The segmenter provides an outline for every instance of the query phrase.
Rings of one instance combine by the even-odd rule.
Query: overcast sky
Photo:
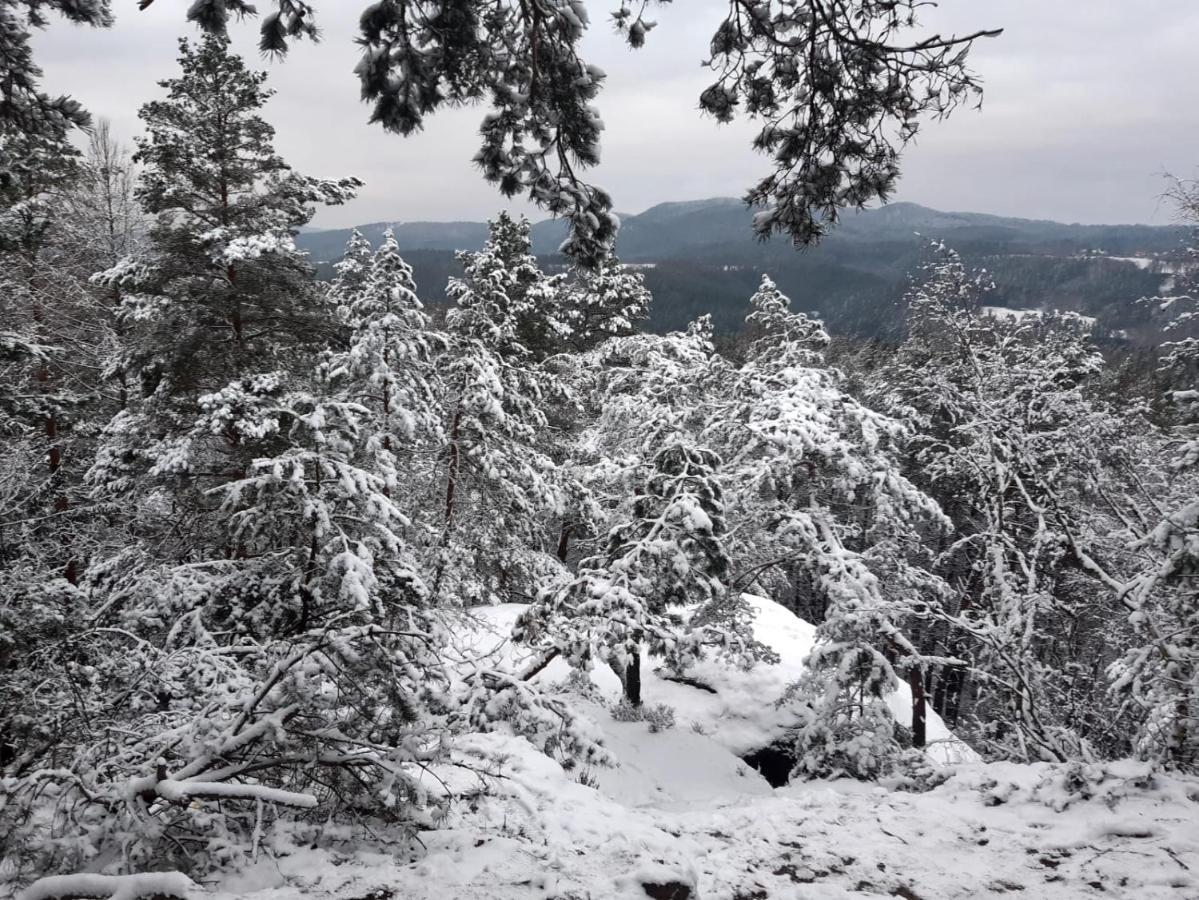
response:
[[[972,63],[985,79],[986,97],[982,111],[961,109],[947,122],[929,123],[903,160],[904,175],[897,197],[937,208],[1082,222],[1170,222],[1170,209],[1159,201],[1163,172],[1195,175],[1199,160],[1199,2],[1188,0],[946,0],[924,18],[930,27],[948,32],[1002,26],[1005,35],[976,45]],[[364,0],[317,0],[324,41],[296,46],[282,63],[257,58],[255,25],[247,21],[235,28],[235,42],[257,67],[270,70],[276,94],[266,113],[277,130],[277,149],[300,172],[318,176],[358,175],[368,185],[353,204],[319,213],[315,224],[333,227],[375,221],[484,219],[506,204],[471,166],[481,109],[446,110],[432,117],[424,133],[405,139],[367,124],[353,69],[358,54],[351,40]],[[590,1],[593,27],[585,42],[585,57],[609,73],[598,104],[606,126],[602,163],[590,176],[613,194],[618,211],[637,212],[663,201],[739,195],[765,170],[765,161],[751,150],[752,124],[717,125],[697,111],[696,98],[709,79],[699,63],[726,4],[721,0],[681,0],[654,13],[660,24],[641,51],[630,51],[608,29],[608,13],[615,3]],[[127,141],[138,133],[137,107],[158,93],[155,81],[175,74],[175,36],[191,33],[180,0],[160,0],[141,13],[133,0],[114,0],[118,23],[107,33],[56,22],[35,41],[49,90],[72,93]]]

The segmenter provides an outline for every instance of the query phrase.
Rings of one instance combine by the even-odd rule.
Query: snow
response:
[[[984,306],[980,308],[981,314],[999,320],[1020,320],[1029,317],[1038,317],[1042,314],[1039,310],[1031,309],[1014,309],[1006,307]]]
[[[453,807],[442,829],[422,834],[423,849],[410,858],[389,847],[302,848],[279,856],[219,887],[210,900],[290,900],[297,897],[362,898],[381,888],[407,900],[504,900],[585,897],[595,900],[645,900],[644,884],[687,883],[701,899],[905,897],[954,900],[1012,893],[1039,900],[1073,900],[1087,896],[1162,900],[1199,895],[1198,781],[1159,776],[1146,781],[1144,767],[1123,763],[1081,778],[1064,766],[965,765],[942,786],[918,795],[855,782],[800,783],[769,792],[751,779],[735,803],[727,795],[708,802],[656,801],[657,794],[617,798],[585,783],[585,774],[567,772],[519,738],[491,733],[463,738],[454,754],[457,765],[444,771],[451,788],[466,795]],[[670,731],[652,735],[642,723],[611,723],[604,724],[626,766],[636,757],[665,757],[671,752],[712,752],[712,745],[673,743]],[[483,767],[485,760],[503,760],[503,776],[492,779],[487,797],[469,793],[479,782],[465,767]],[[681,756],[672,790],[698,777]]]
[[[775,704],[804,671],[803,662],[814,644],[815,628],[780,605],[762,597],[744,594],[755,614],[754,637],[779,654],[780,662],[775,665],[759,664],[748,670],[731,668],[716,660],[701,660],[690,668],[687,676],[709,687],[713,692],[668,680],[655,659],[642,654],[643,696],[648,705],[663,703],[674,708],[679,728],[700,730],[737,757],[765,748],[784,738],[791,721]],[[474,654],[485,654],[491,664],[519,673],[531,660],[531,654],[506,641],[516,619],[527,607],[519,603],[473,609],[473,626],[460,634],[458,652],[467,660]],[[964,742],[958,741],[933,710],[927,709],[927,752],[934,761],[945,763],[975,761],[978,757]],[[606,667],[596,667],[591,673],[591,680],[605,700],[616,702],[622,689],[617,676]],[[906,727],[911,725],[911,694],[906,684],[887,699],[897,723]],[[543,687],[564,680],[570,672],[566,662],[559,659],[550,664],[533,680]]]
[[[732,754],[711,737],[697,732],[681,722],[676,727],[648,737],[648,726],[643,722],[612,722],[604,722],[605,746],[620,763],[617,767],[596,769],[593,774],[598,791],[630,808],[645,807],[680,810],[735,803],[747,797],[770,795],[773,789],[759,773]],[[603,708],[597,706],[586,709],[599,721],[608,714]]]
[[[154,783],[152,787],[158,795],[168,800],[183,802],[191,798],[214,799],[253,799],[300,808],[314,808],[318,803],[313,795],[287,791],[258,785],[164,779]]]
[[[1138,257],[1108,257],[1110,260],[1130,263],[1134,265],[1139,269],[1143,270],[1147,270],[1158,261],[1152,258]]]
[[[176,872],[162,872],[117,876],[93,874],[58,875],[39,879],[19,894],[17,900],[56,900],[60,898],[107,898],[109,900],[134,900],[157,897],[190,898],[198,896],[197,886],[183,874]]]
[[[520,737],[499,732],[456,737],[449,763],[432,767],[421,781],[445,811],[436,830],[422,832],[414,849],[384,834],[345,833],[341,839],[291,844],[285,834],[266,840],[259,860],[229,874],[192,900],[361,900],[370,896],[426,900],[544,900],[575,897],[593,900],[645,900],[647,885],[683,884],[702,900],[899,897],[956,900],[1009,893],[1046,900],[1099,896],[1153,900],[1199,896],[1199,780],[1155,775],[1143,764],[1125,763],[1091,768],[1044,765],[983,764],[930,713],[929,734],[946,742],[958,764],[942,770],[945,782],[923,794],[852,781],[798,782],[776,790],[737,756],[782,736],[786,716],[774,701],[799,673],[816,629],[769,599],[745,595],[756,612],[755,634],[780,654],[780,664],[741,671],[703,662],[688,674],[716,692],[666,680],[651,659],[642,661],[645,704],[667,703],[676,709],[677,726],[654,734],[646,722],[616,721],[608,708],[621,689],[614,673],[601,666],[591,673],[591,688],[568,694],[573,710],[592,720],[616,766],[568,770]],[[526,606],[514,604],[474,609],[453,627],[459,674],[487,665],[517,672],[530,663],[530,652],[507,639],[512,624]],[[541,688],[557,691],[569,670],[559,658],[535,677]],[[70,896],[38,883],[28,900]],[[898,719],[906,720],[908,695],[900,691],[891,702]],[[133,900],[146,894],[99,894]]]
[[[980,314],[998,320],[1006,320],[1021,321],[1028,318],[1037,318],[1043,315],[1042,310],[1030,309],[1017,309],[1005,307],[987,306],[981,306]],[[1089,327],[1094,326],[1097,321],[1096,317],[1077,314],[1072,314],[1078,321]]]
[[[446,800],[444,819],[411,850],[384,835],[293,846],[277,838],[259,861],[216,884],[206,900],[360,900],[370,896],[426,900],[544,900],[573,897],[594,900],[646,900],[646,885],[685,884],[702,900],[898,897],[957,900],[1010,893],[1045,900],[1100,896],[1159,900],[1199,896],[1199,779],[1163,776],[1136,762],[1094,767],[981,763],[930,714],[929,728],[962,761],[942,770],[945,782],[923,794],[852,781],[799,782],[774,790],[737,755],[781,736],[785,711],[774,706],[783,686],[798,675],[815,629],[776,603],[746,595],[757,614],[756,634],[780,654],[781,663],[744,672],[705,662],[689,673],[717,693],[665,680],[652,661],[643,660],[643,692],[647,706],[665,702],[676,709],[677,726],[654,734],[646,722],[616,721],[608,708],[621,689],[615,675],[603,666],[591,672],[591,687],[568,694],[573,710],[592,720],[615,764],[612,768],[566,769],[520,737],[499,732],[456,737],[449,763],[433,767],[422,780],[433,798]],[[460,675],[485,665],[517,672],[530,663],[530,653],[507,638],[524,605],[476,608],[453,628]],[[570,672],[560,658],[535,677],[545,690],[555,691]],[[908,696],[897,693],[892,707],[903,721]]]

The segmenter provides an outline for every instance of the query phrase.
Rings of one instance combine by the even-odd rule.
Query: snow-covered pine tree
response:
[[[181,40],[180,76],[162,82],[168,97],[144,105],[140,113],[147,130],[135,157],[143,165],[136,196],[154,220],[144,248],[95,278],[100,285],[121,289],[126,351],[121,364],[138,396],[112,423],[92,476],[100,491],[122,493],[136,486],[142,496],[169,484],[175,510],[202,517],[215,511],[206,489],[245,471],[237,434],[196,434],[198,399],[245,375],[294,367],[335,328],[306,261],[292,243],[293,232],[311,218],[315,203],[341,203],[354,193],[356,179],[326,183],[294,174],[272,149],[273,129],[259,115],[269,95],[264,74],[248,71],[223,35],[208,35],[198,46]],[[202,527],[191,531],[203,543]],[[171,531],[169,516],[160,523]],[[177,547],[184,556],[193,548]]]
[[[1090,390],[1102,361],[1087,339],[1088,327],[1074,316],[1042,315],[1003,319],[978,315],[990,279],[969,270],[954,251],[935,244],[925,279],[909,294],[908,341],[880,380],[890,408],[906,418],[918,434],[912,444],[914,472],[954,521],[958,536],[942,550],[937,570],[954,589],[945,602],[929,608],[948,625],[946,654],[967,657],[973,679],[973,714],[978,742],[998,754],[1026,760],[1068,760],[1087,753],[1086,717],[1072,714],[1079,690],[1094,693],[1094,673],[1072,669],[1060,656],[1080,653],[1061,649],[1062,634],[1089,645],[1088,654],[1112,655],[1111,616],[1095,615],[1093,565],[1108,518],[1091,495],[1096,484],[1115,490],[1102,455],[1120,439],[1121,427]]]
[[[165,863],[201,871],[251,851],[283,809],[321,809],[320,817],[366,817],[411,828],[429,824],[419,770],[443,752],[445,733],[430,709],[444,707],[448,682],[439,662],[439,634],[425,607],[425,591],[397,532],[407,521],[387,493],[395,489],[394,472],[380,465],[370,411],[318,382],[313,391],[277,372],[240,379],[200,399],[196,433],[235,434],[256,452],[244,475],[214,488],[232,554],[168,566],[130,554],[89,570],[88,595],[103,606],[86,611],[87,630],[72,637],[74,663],[67,670],[85,714],[72,728],[70,741],[12,768],[9,852],[35,872],[81,867],[119,843],[126,870]],[[57,798],[54,815],[24,816],[47,789]]]
[[[434,363],[434,354],[444,346],[443,338],[432,333],[429,319],[418,297],[411,267],[403,260],[391,229],[361,272],[356,256],[362,252],[361,235],[353,236],[333,287],[333,297],[342,300],[341,315],[350,329],[348,352],[331,360],[330,365],[361,387],[360,401],[376,415],[375,431],[382,449],[393,455],[420,447],[426,449],[441,436],[440,381]]]
[[[918,681],[929,661],[908,638],[938,586],[928,570],[922,535],[945,526],[938,507],[901,473],[897,449],[905,434],[901,424],[863,406],[846,393],[841,375],[824,364],[823,353],[829,339],[820,323],[790,309],[790,300],[765,276],[746,319],[755,336],[742,367],[714,376],[708,389],[713,402],[702,434],[725,454],[731,503],[739,512],[737,535],[731,547],[740,566],[739,587],[756,588],[787,604],[817,625],[817,643],[806,662],[808,673],[790,694],[797,702],[797,773],[806,776],[848,775],[871,778],[889,770],[900,750],[886,696],[897,688],[896,668]]]
[[[558,567],[548,545],[547,518],[562,511],[563,495],[560,473],[546,450],[549,405],[571,402],[554,367],[541,363],[563,329],[555,316],[556,281],[542,275],[529,251],[527,223],[501,215],[492,225],[491,236],[481,251],[460,254],[465,274],[450,281],[448,292],[455,304],[446,314],[447,347],[437,361],[445,387],[444,446],[431,506],[441,513],[436,520],[434,594],[456,596],[465,604],[531,596],[539,579]]]
[[[43,177],[39,159],[29,150],[40,144],[68,144],[72,129],[87,126],[91,118],[78,102],[66,96],[51,97],[41,90],[40,80],[43,73],[34,61],[31,43],[31,30],[48,25],[47,11],[52,11],[77,24],[106,27],[113,23],[109,0],[0,0],[0,99],[0,195],[10,191],[29,192],[31,183]]]
[[[167,861],[201,870],[253,849],[282,806],[370,816],[411,826],[425,821],[416,771],[441,752],[443,732],[428,714],[442,687],[436,630],[425,611],[425,591],[397,533],[406,521],[396,504],[397,478],[379,422],[403,431],[398,422],[361,404],[377,368],[406,347],[402,337],[371,355],[373,309],[358,318],[362,365],[344,387],[321,377],[315,346],[327,330],[312,272],[290,245],[291,230],[308,219],[312,201],[344,197],[351,184],[323,185],[290,174],[269,148],[270,129],[255,113],[265,98],[261,80],[228,55],[224,38],[209,38],[196,50],[184,44],[182,77],[167,83],[172,98],[146,107],[151,136],[141,146],[147,170],[139,192],[157,219],[144,255],[122,262],[100,280],[124,287],[131,356],[146,392],[115,418],[93,473],[98,495],[134,501],[111,509],[109,525],[125,548],[89,562],[78,587],[44,580],[5,591],[4,613],[39,608],[27,672],[42,676],[37,709],[22,704],[13,715],[15,746],[5,746],[5,855],[36,874],[80,866],[118,846],[126,870]],[[411,317],[411,297],[384,289],[404,272],[381,263],[379,289]]]
[[[608,339],[633,334],[637,324],[647,317],[651,298],[649,290],[644,286],[644,274],[621,264],[614,255],[607,255],[593,267],[572,266],[567,278],[561,286],[561,294],[558,303],[561,318],[569,331],[564,340],[575,352],[586,352]]]
[[[635,706],[642,704],[640,663],[642,650],[677,670],[685,670],[688,661],[712,649],[731,661],[744,666],[772,657],[769,650],[752,638],[752,613],[739,596],[728,592],[729,560],[724,548],[725,531],[723,494],[717,472],[720,461],[716,453],[674,440],[658,451],[643,487],[633,501],[630,518],[610,531],[602,554],[582,561],[574,579],[563,587],[547,589],[517,625],[517,638],[563,655],[574,667],[587,671],[598,661],[606,662],[620,673],[626,699]]]
[[[450,279],[446,292],[455,305],[446,318],[452,331],[471,335],[483,341],[501,356],[513,360],[541,362],[561,349],[569,328],[561,309],[560,291],[563,277],[544,275],[531,251],[530,222],[523,216],[514,219],[506,212],[501,212],[489,225],[488,239],[480,251],[459,252],[458,259],[463,267],[463,276]]]
[[[602,548],[595,546],[613,525],[628,515],[630,504],[645,479],[645,468],[664,444],[688,432],[690,419],[703,393],[705,372],[715,359],[709,321],[704,317],[684,333],[661,335],[639,334],[610,338],[586,353],[557,358],[564,362],[563,375],[569,392],[577,401],[566,416],[560,403],[553,411],[557,437],[554,454],[566,493],[566,507],[559,532],[557,555],[566,564],[594,554]]]
[[[349,316],[349,306],[355,299],[364,286],[369,273],[373,251],[370,243],[360,231],[355,228],[347,241],[342,257],[333,267],[335,275],[330,284],[328,294],[330,302],[337,308],[343,319]]]

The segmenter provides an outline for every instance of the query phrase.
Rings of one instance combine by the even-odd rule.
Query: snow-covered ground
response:
[[[1033,309],[1017,309],[1005,307],[987,306],[983,306],[980,310],[982,315],[990,317],[999,320],[1013,319],[1018,320],[1031,316],[1041,316],[1041,311]]]
[[[815,637],[815,628],[775,602],[746,594],[746,598],[755,610],[755,637],[778,653],[781,662],[743,671],[712,661],[699,661],[688,670],[689,677],[712,690],[705,690],[664,679],[653,658],[642,656],[643,698],[648,705],[663,703],[674,708],[679,728],[698,728],[733,755],[740,756],[769,746],[784,735],[790,719],[774,705],[788,686],[798,680]],[[486,657],[495,665],[515,671],[525,670],[530,654],[526,649],[515,647],[507,638],[524,605],[512,604],[474,609],[470,627],[459,629],[458,655],[464,667],[470,667],[477,658]],[[957,740],[932,710],[928,711],[927,731],[930,752],[939,761],[977,760],[968,746]],[[621,685],[614,672],[600,665],[591,672],[591,679],[602,698],[613,703],[620,697]],[[900,725],[911,725],[911,694],[906,684],[888,699],[893,713]],[[560,658],[549,665],[534,680],[543,688],[565,680],[570,669]],[[610,718],[603,710],[597,710],[600,722]]]
[[[732,757],[710,759],[713,747],[676,731],[652,735],[643,723],[618,726],[613,748],[626,766],[653,758],[651,779],[641,767],[618,792],[587,786],[518,739],[496,735],[472,737],[456,753],[461,761],[508,757],[490,795],[460,806],[443,830],[424,835],[425,849],[415,861],[380,849],[306,850],[266,862],[224,885],[213,899],[288,900],[295,897],[494,900],[647,898],[654,885],[683,884],[702,900],[859,897],[972,898],[1016,894],[1029,898],[1193,898],[1199,895],[1199,784],[1166,780],[1151,788],[1129,785],[1140,773],[1128,765],[1107,780],[1090,800],[1069,794],[1062,770],[1047,766],[971,765],[928,794],[907,794],[855,783],[801,784],[771,791],[755,773],[736,767]],[[679,763],[673,773],[660,761],[672,753]]]
[[[1015,894],[1027,898],[1199,898],[1199,781],[1147,776],[1135,763],[1086,772],[1051,766],[982,765],[934,716],[929,725],[937,760],[957,759],[941,786],[919,795],[853,782],[799,783],[775,790],[738,756],[781,737],[786,721],[774,702],[798,672],[813,636],[812,627],[771,602],[755,598],[758,637],[780,652],[781,664],[739,673],[706,663],[693,673],[709,690],[663,680],[649,659],[643,664],[645,701],[675,707],[676,727],[653,734],[646,722],[616,722],[606,706],[619,692],[618,681],[606,668],[595,671],[593,689],[569,694],[573,708],[592,719],[617,767],[567,771],[522,739],[506,734],[469,735],[456,741],[451,764],[432,773],[430,790],[454,798],[441,829],[424,833],[416,851],[378,835],[330,831],[321,847],[297,849],[265,842],[258,862],[192,894],[211,900],[388,900],[597,900],[656,897],[746,900],[860,897],[971,898]],[[526,656],[505,637],[522,606],[480,609],[460,631],[458,652],[464,668],[481,655],[506,666],[521,667]],[[548,690],[566,677],[565,664],[554,662],[537,677]],[[901,722],[908,717],[908,697],[902,693],[892,705]]]

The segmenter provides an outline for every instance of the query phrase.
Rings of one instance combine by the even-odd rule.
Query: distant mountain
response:
[[[719,331],[738,331],[750,296],[764,271],[772,275],[798,308],[819,312],[834,331],[870,336],[887,334],[895,325],[898,303],[930,237],[954,246],[972,264],[988,268],[998,285],[993,304],[1012,307],[1072,309],[1098,318],[1102,327],[1134,333],[1143,325],[1135,300],[1160,289],[1165,268],[1149,261],[1176,251],[1187,235],[1186,228],[1133,225],[1082,225],[963,212],[944,212],[905,202],[845,215],[836,230],[819,246],[799,251],[783,238],[760,242],[751,234],[751,213],[739,199],[714,199],[660,204],[636,215],[623,215],[617,248],[622,261],[646,266],[646,279],[656,298],[650,326],[656,331],[682,327],[696,315],[710,312]],[[358,227],[374,243],[391,227],[427,296],[436,304],[447,276],[459,270],[451,252],[480,248],[487,237],[485,222],[376,222]],[[296,242],[319,262],[339,259],[350,229],[302,231]],[[563,263],[556,253],[567,233],[564,221],[545,219],[532,225],[533,249],[551,269]]]

